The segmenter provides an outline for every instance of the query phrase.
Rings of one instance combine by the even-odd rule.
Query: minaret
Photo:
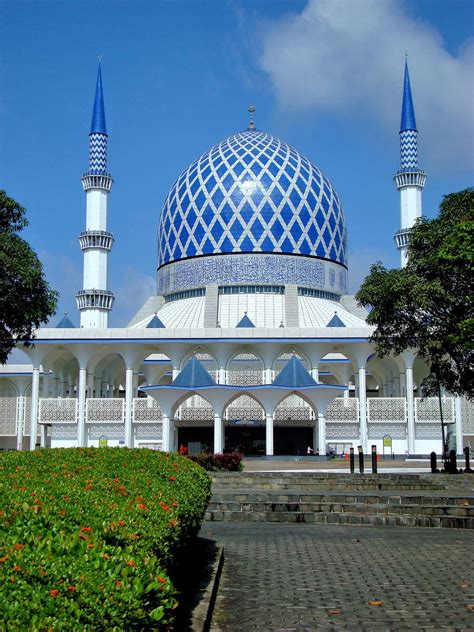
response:
[[[107,229],[107,217],[108,195],[114,182],[111,175],[107,173],[107,147],[108,137],[106,127],[102,82],[100,62],[99,63],[95,96],[89,140],[89,170],[82,178],[83,189],[86,193],[86,230],[79,235],[80,247],[84,254],[83,277],[83,289],[76,294],[77,305],[80,312],[80,326],[86,328],[108,328],[108,314],[112,307],[114,300],[114,294],[107,289],[108,283],[108,256],[114,240],[113,235]]]
[[[422,191],[424,187],[426,178],[426,173],[418,168],[418,157],[417,132],[407,61],[405,62],[404,87],[400,131],[400,170],[395,173],[394,180],[400,193],[401,228],[395,235],[395,241],[401,257],[401,267],[406,266],[407,256],[407,248],[411,229],[415,222],[422,214]]]

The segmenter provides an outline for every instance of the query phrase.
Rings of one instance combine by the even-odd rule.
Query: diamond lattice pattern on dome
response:
[[[345,220],[338,197],[330,183],[316,166],[285,143],[263,132],[247,130],[223,141],[204,154],[184,171],[170,190],[161,214],[159,237],[159,266],[188,257],[226,253],[279,253],[305,255],[331,260],[346,265],[346,235]]]

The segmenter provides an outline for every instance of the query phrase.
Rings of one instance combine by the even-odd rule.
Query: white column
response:
[[[316,420],[315,423],[313,427],[313,448],[316,454],[316,450],[317,450],[321,453],[319,449],[319,445],[318,436],[319,436],[318,429],[318,423]]]
[[[463,443],[462,420],[462,404],[461,397],[455,397],[455,418],[456,440],[456,451],[458,455],[463,455]]]
[[[59,396],[59,376],[55,376],[51,378],[51,395],[54,399],[55,398]]]
[[[25,409],[24,405],[25,397],[19,394],[18,399],[18,405],[17,412],[18,416],[17,421],[17,435],[16,450],[21,451],[23,447],[23,433],[24,419]]]
[[[129,448],[133,447],[132,417],[133,386],[133,368],[127,368],[125,378],[125,446]]]
[[[94,397],[94,382],[95,376],[94,378],[94,373],[89,372],[88,374],[87,372],[87,397],[92,398]]]
[[[162,418],[162,450],[165,452],[171,452],[171,437],[170,433],[171,427],[170,420],[169,416],[168,416],[163,413]]]
[[[343,395],[344,402],[344,406],[347,407],[349,406],[350,392],[349,388],[345,389]]]
[[[415,430],[414,407],[413,378],[413,368],[410,366],[406,368],[406,390],[407,412],[407,436],[408,454],[415,454]]]
[[[318,447],[320,455],[325,455],[327,451],[326,446],[326,422],[325,418],[323,414],[318,412]]]
[[[274,453],[274,420],[272,414],[266,414],[266,455],[271,457]]]
[[[86,447],[87,442],[86,437],[86,389],[87,371],[85,367],[79,369],[78,394],[77,392],[78,400],[78,447]]]
[[[359,367],[358,375],[359,393],[359,402],[360,444],[363,448],[365,454],[367,451],[367,411],[366,388],[366,370],[364,365],[363,367]]]
[[[95,377],[94,380],[94,397],[99,398],[101,398],[101,378],[99,377]]]
[[[37,431],[38,427],[37,424],[39,400],[39,365],[37,366],[33,365],[32,381],[31,398],[31,407],[30,430],[30,450],[33,451],[36,446]]]
[[[50,394],[49,395],[50,385],[50,374],[48,373],[44,373],[42,377],[42,398],[49,398]]]
[[[310,374],[316,382],[319,382],[319,368],[317,367],[313,368],[311,368]]]
[[[179,374],[180,371],[178,367],[174,366],[172,368],[172,380],[174,381]]]
[[[59,392],[59,397],[64,398],[66,398],[67,394],[67,388],[68,384],[66,380],[62,380],[60,383]]]
[[[223,422],[221,416],[214,414],[214,454],[222,454],[223,450],[222,439],[222,428]]]
[[[218,372],[218,380],[219,384],[226,384],[227,380],[226,379],[226,371],[225,367],[219,367]]]
[[[265,367],[264,370],[263,378],[264,384],[271,384],[272,382],[272,368],[270,367]]]
[[[48,428],[46,424],[40,424],[40,444],[42,448],[48,447],[47,446],[47,428]]]

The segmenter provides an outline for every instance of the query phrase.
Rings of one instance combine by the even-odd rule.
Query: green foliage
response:
[[[62,449],[7,453],[0,457],[0,522],[3,531],[0,549],[0,578],[1,628],[16,630],[120,630],[165,629],[173,621],[176,604],[176,593],[168,572],[178,551],[190,542],[199,529],[210,494],[210,478],[198,465],[183,457],[146,450],[102,449]]]
[[[424,384],[425,393],[434,394],[442,384],[452,393],[474,397],[474,315],[473,311],[474,287],[474,189],[469,189],[445,196],[440,206],[439,216],[431,221],[425,218],[418,220],[410,236],[407,267],[388,271],[380,262],[373,265],[369,275],[365,280],[356,296],[359,303],[371,309],[367,322],[376,327],[372,338],[376,343],[378,352],[382,356],[391,352],[398,354],[408,348],[415,348],[431,367],[431,374]]]
[[[211,454],[203,453],[191,456],[189,458],[197,463],[207,471],[240,471],[243,469],[242,458],[242,454],[235,452],[234,453],[222,454]]]
[[[15,337],[29,342],[34,336],[32,331],[50,318],[54,314],[58,295],[49,286],[44,277],[43,268],[34,251],[17,233],[28,224],[25,215],[25,209],[6,195],[5,191],[0,190],[0,364],[5,363],[9,353],[15,345]]]

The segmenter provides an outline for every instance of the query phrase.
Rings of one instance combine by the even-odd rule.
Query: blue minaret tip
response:
[[[99,61],[97,77],[95,96],[93,110],[90,134],[96,133],[107,134],[104,103],[102,82],[101,69],[101,65]]]
[[[407,60],[405,60],[404,87],[403,93],[402,112],[401,117],[400,132],[408,130],[413,130],[417,131],[414,109],[411,91],[410,81]]]

